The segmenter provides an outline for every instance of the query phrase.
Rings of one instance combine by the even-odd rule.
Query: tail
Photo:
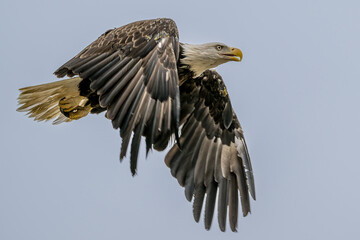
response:
[[[78,84],[83,80],[81,78],[77,77],[50,83],[18,89],[21,91],[21,92],[18,98],[18,102],[20,106],[16,111],[23,112],[27,112],[30,118],[34,118],[35,121],[46,121],[54,119],[53,124],[58,124],[63,122],[67,122],[81,118],[87,115],[92,110],[91,105],[86,97],[80,95]]]

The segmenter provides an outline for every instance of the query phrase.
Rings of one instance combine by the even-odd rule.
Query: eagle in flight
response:
[[[216,201],[220,231],[225,231],[227,214],[231,230],[236,231],[238,219],[238,204],[240,199],[243,217],[250,213],[250,195],[255,201],[255,188],[251,162],[241,126],[234,112],[224,83],[220,75],[212,68],[230,61],[241,61],[242,53],[239,49],[228,46],[222,43],[209,43],[197,45],[180,43],[178,31],[175,23],[172,19],[161,18],[157,19],[139,21],[107,31],[78,54],[56,70],[54,74],[59,78],[71,77],[57,82],[22,88],[18,100],[20,106],[17,111],[24,111],[37,121],[55,119],[54,124],[80,119],[90,113],[106,112],[105,116],[110,119],[114,128],[119,129],[122,140],[120,159],[125,158],[132,135],[130,150],[130,166],[132,175],[136,173],[141,136],[145,137],[146,155],[150,149],[165,150],[169,143],[175,142],[165,157],[165,162],[172,174],[185,189],[186,200],[193,201],[193,213],[195,221],[199,221],[203,205],[205,228],[210,229]]]

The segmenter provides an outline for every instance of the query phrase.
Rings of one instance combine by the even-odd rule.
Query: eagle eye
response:
[[[216,47],[218,51],[222,50],[223,46],[219,45],[216,46]]]

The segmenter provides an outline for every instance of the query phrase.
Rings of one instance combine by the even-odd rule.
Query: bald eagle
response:
[[[186,200],[193,201],[193,213],[195,221],[199,221],[203,204],[205,209],[205,228],[210,229],[217,200],[218,221],[221,231],[225,231],[227,214],[231,230],[236,231],[238,219],[238,202],[240,197],[243,217],[250,212],[250,195],[255,201],[255,189],[251,162],[241,126],[234,112],[224,83],[220,75],[212,68],[230,61],[241,61],[242,53],[239,49],[228,46],[222,43],[209,43],[197,45],[180,43],[178,31],[175,23],[172,19],[161,18],[157,19],[139,21],[107,31],[78,54],[56,70],[54,74],[60,78],[71,77],[61,81],[23,88],[18,99],[20,106],[17,110],[28,112],[29,116],[38,121],[54,119],[54,124],[80,119],[90,113],[98,113],[106,111],[106,117],[111,120],[113,127],[120,130],[122,141],[120,159],[125,158],[131,136],[130,161],[131,174],[136,173],[141,136],[145,137],[146,155],[152,149],[164,151],[174,137],[176,141],[166,155],[165,162],[172,174],[185,189]]]

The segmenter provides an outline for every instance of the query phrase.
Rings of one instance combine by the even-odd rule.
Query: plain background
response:
[[[360,5],[359,1],[288,1],[95,1],[91,0],[33,1],[2,0],[0,4],[0,91],[1,127],[0,194],[0,239],[52,239],[268,239],[359,239],[360,165],[359,151],[360,117]],[[218,41],[242,49],[245,57],[241,63],[229,63],[216,68],[226,82],[233,106],[243,127],[250,152],[256,181],[257,201],[252,201],[252,215],[240,219],[237,233],[219,231],[216,215],[210,232],[203,228],[203,216],[198,224],[193,221],[191,203],[186,201],[182,190],[163,162],[165,153],[153,152],[147,160],[142,147],[137,177],[131,177],[128,159],[119,164],[120,138],[118,132],[112,129],[111,123],[101,115],[55,126],[50,123],[37,123],[16,112],[18,88],[53,81],[57,78],[51,73],[108,29],[121,26],[133,21],[159,17],[171,17],[177,22],[181,42],[198,43]]]

